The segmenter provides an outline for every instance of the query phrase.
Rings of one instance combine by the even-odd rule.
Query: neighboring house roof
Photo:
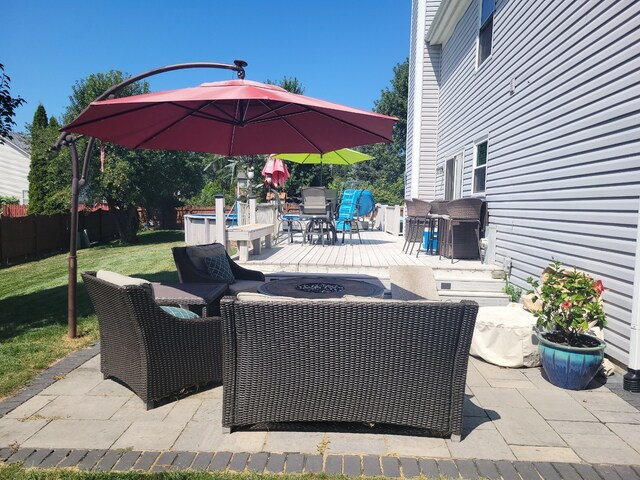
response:
[[[30,158],[30,145],[28,139],[26,135],[21,133],[15,133],[11,132],[12,140],[5,136],[2,137],[2,141],[3,141],[5,145],[8,145],[14,148],[24,155]]]
[[[442,0],[439,7],[429,28],[427,39],[432,45],[443,44],[450,38],[458,22],[471,4],[471,0]]]

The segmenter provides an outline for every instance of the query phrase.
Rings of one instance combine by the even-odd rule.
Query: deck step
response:
[[[490,278],[479,278],[462,277],[458,276],[454,277],[442,277],[438,278],[436,275],[436,282],[438,290],[455,291],[495,292],[502,292],[504,287],[504,281]]]
[[[445,300],[456,302],[463,300],[472,300],[477,302],[481,306],[504,306],[510,303],[510,298],[505,294],[501,292],[489,292],[467,291],[455,291],[439,290],[440,297]]]

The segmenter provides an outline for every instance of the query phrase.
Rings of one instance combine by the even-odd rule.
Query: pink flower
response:
[[[569,309],[571,306],[571,302],[567,299],[562,303],[561,307],[564,309]]]
[[[599,280],[595,282],[594,287],[595,291],[599,294],[597,295],[601,295],[604,290],[604,288],[603,284],[601,280]]]

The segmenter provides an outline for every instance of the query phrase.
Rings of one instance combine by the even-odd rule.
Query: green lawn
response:
[[[16,465],[4,466],[0,462],[0,480],[9,480],[242,480],[281,480],[312,479],[347,478],[342,476],[328,476],[323,474],[285,475],[246,473],[218,473],[187,471],[179,471],[155,473],[132,472],[118,473],[81,472],[68,469],[61,469],[57,470],[25,469]]]
[[[66,337],[67,329],[67,254],[60,254],[40,260],[0,269],[0,398],[8,396],[24,385],[41,371],[70,352],[84,347],[98,339],[97,321],[80,277],[78,288],[78,338],[72,340]],[[139,234],[139,245],[125,246],[115,242],[78,251],[78,271],[105,269],[128,275],[142,277],[151,281],[168,282],[178,282],[177,275],[171,252],[171,246],[183,245],[184,234],[180,231],[154,231]]]

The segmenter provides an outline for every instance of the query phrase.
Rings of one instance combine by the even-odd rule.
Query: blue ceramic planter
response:
[[[550,382],[559,387],[574,390],[583,390],[595,376],[601,366],[606,345],[604,342],[594,337],[601,344],[597,347],[587,348],[574,347],[562,345],[551,342],[538,333],[540,358],[545,372]]]

